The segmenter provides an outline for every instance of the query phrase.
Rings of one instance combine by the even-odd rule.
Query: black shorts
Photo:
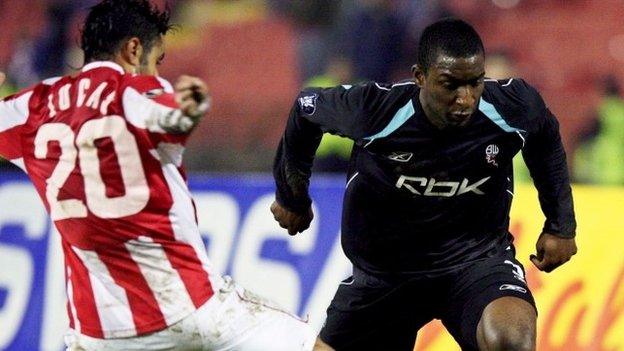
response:
[[[433,319],[440,319],[449,332],[464,350],[478,350],[476,335],[477,327],[484,309],[491,301],[504,296],[513,296],[523,299],[535,307],[535,302],[524,279],[524,268],[514,257],[514,253],[511,248],[502,256],[486,258],[453,272],[431,277],[390,278],[371,275],[355,268],[352,276],[341,283],[327,311],[327,318],[320,334],[321,339],[338,351],[345,350],[390,350],[394,351],[413,350],[418,330]]]

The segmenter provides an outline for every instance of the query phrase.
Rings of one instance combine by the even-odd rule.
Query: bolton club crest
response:
[[[491,164],[497,167],[498,167],[498,165],[496,161],[496,156],[498,155],[499,151],[499,147],[495,144],[491,144],[487,146],[485,151],[486,155],[486,159],[487,163]]]

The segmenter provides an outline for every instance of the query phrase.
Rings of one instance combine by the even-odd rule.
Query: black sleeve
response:
[[[543,231],[563,237],[570,238],[575,237],[576,227],[572,196],[565,152],[561,140],[558,121],[552,113],[546,107],[542,99],[535,89],[527,85],[528,98],[525,102],[531,105],[529,109],[533,114],[527,136],[525,145],[522,151],[526,163],[538,191],[540,204],[546,219]]]
[[[382,117],[387,115],[384,110],[390,89],[380,89],[375,82],[356,86],[342,86],[326,89],[313,88],[302,91],[297,98],[290,112],[285,131],[278,147],[274,162],[273,172],[276,183],[276,200],[283,206],[290,210],[301,213],[307,210],[311,203],[308,193],[308,187],[312,164],[315,153],[324,132],[345,136],[355,140],[371,135],[383,125]]]

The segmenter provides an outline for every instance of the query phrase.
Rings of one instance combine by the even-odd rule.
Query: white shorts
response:
[[[65,343],[69,351],[168,350],[253,351],[312,351],[316,338],[316,334],[308,323],[282,310],[272,303],[238,286],[228,277],[224,277],[225,282],[222,288],[206,303],[189,316],[165,329],[154,333],[135,337],[111,339],[99,339],[80,334],[72,330],[65,336]]]

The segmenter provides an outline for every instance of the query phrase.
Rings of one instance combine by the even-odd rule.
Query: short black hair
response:
[[[168,8],[162,11],[155,6],[151,4],[149,0],[104,0],[90,9],[81,32],[81,48],[84,52],[84,59],[85,63],[97,60],[110,60],[128,38],[135,37],[139,38],[146,53],[150,51],[154,44],[160,37],[168,32],[173,27],[169,24],[170,18],[170,12]]]
[[[469,57],[480,53],[484,54],[485,50],[481,39],[479,35],[473,27],[465,21],[455,18],[445,18],[426,27],[421,35],[418,48],[417,64],[426,72],[430,65],[435,62],[440,52],[453,57]]]

